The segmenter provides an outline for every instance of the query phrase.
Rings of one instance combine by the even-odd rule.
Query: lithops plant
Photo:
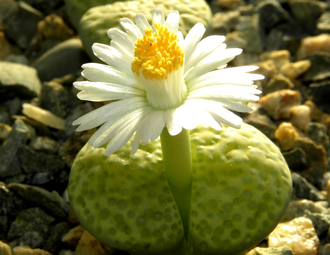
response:
[[[108,34],[112,40],[110,46],[96,43],[93,47],[94,54],[108,65],[95,63],[85,64],[83,74],[89,80],[75,82],[74,86],[81,91],[78,95],[79,99],[95,101],[113,101],[77,119],[74,123],[79,131],[101,126],[92,136],[87,144],[77,155],[70,174],[68,191],[73,210],[84,227],[104,244],[134,254],[223,255],[240,253],[254,246],[269,234],[281,218],[289,202],[291,193],[291,178],[289,169],[279,150],[269,139],[256,129],[243,123],[241,118],[230,111],[246,112],[252,110],[246,104],[258,101],[261,92],[253,82],[264,77],[250,72],[256,70],[254,66],[225,68],[227,63],[237,55],[241,53],[241,49],[226,49],[223,36],[211,36],[201,40],[206,30],[202,23],[197,23],[188,33],[186,37],[179,31],[180,13],[172,10],[166,19],[160,7],[153,9],[151,26],[143,13],[136,14],[134,22],[126,18],[120,19],[124,32],[116,28],[109,29]]]
[[[133,254],[191,254],[183,251],[185,246],[191,247],[193,254],[236,254],[254,246],[265,238],[274,228],[282,217],[291,196],[291,175],[285,161],[278,148],[265,136],[260,131],[244,123],[241,129],[226,127],[219,131],[201,126],[194,130],[191,135],[193,166],[193,176],[190,218],[190,225],[188,229],[183,228],[182,222],[164,171],[160,141],[156,141],[140,148],[134,156],[129,157],[132,140],[110,157],[104,156],[104,148],[93,149],[90,145],[86,145],[77,156],[70,174],[69,191],[71,204],[80,222],[97,238],[105,244],[115,248],[125,250]],[[187,239],[184,238],[184,231],[189,231]],[[191,240],[185,245],[185,240]]]
[[[196,0],[192,1],[188,0],[170,0],[166,1],[160,0],[139,0],[137,1],[122,1],[107,5],[97,6],[88,10],[82,17],[79,26],[79,34],[85,50],[94,61],[99,61],[94,55],[91,49],[91,47],[94,42],[98,42],[106,44],[109,44],[109,38],[107,34],[108,29],[115,27],[120,28],[119,19],[125,17],[129,18],[133,20],[136,13],[142,12],[146,16],[148,21],[151,22],[151,11],[157,6],[161,7],[166,16],[174,9],[180,12],[179,28],[185,37],[187,33],[196,23],[201,22],[207,29],[211,29],[211,20],[212,14],[210,9],[205,0]],[[76,13],[72,12],[72,16]]]

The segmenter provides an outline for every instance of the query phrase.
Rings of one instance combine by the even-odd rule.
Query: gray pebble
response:
[[[20,173],[20,169],[17,169],[17,167],[12,168],[13,163],[14,164],[18,150],[24,146],[29,136],[30,129],[24,124],[24,122],[20,120],[16,120],[8,137],[0,148],[0,177],[6,177],[15,175]],[[14,168],[17,171],[13,171]]]
[[[38,70],[39,78],[43,81],[50,81],[55,78],[59,78],[66,75],[71,73],[75,73],[81,71],[81,66],[82,64],[90,61],[82,46],[81,40],[77,38],[72,38],[74,39],[67,40],[57,45],[48,51],[35,61],[32,66]]]
[[[41,236],[45,236],[49,234],[50,229],[50,225],[54,220],[54,218],[45,213],[43,210],[37,207],[33,207],[35,208],[30,208],[22,211],[16,218],[11,225],[8,234],[7,239],[11,240],[22,237],[26,232],[30,231],[34,231],[39,232]]]
[[[304,178],[298,174],[296,173],[292,173],[293,190],[292,193],[292,199],[299,199],[303,198],[308,199],[314,201],[319,201],[324,200],[326,199],[324,195],[314,186],[310,183]]]
[[[18,184],[12,183],[8,185],[8,189],[16,194],[21,197],[28,202],[42,207],[47,209],[52,215],[62,218],[66,218],[70,210],[70,207],[56,191],[50,192],[42,188],[34,186],[23,184]]]

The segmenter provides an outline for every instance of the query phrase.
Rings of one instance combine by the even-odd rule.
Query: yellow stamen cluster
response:
[[[134,58],[131,66],[134,73],[138,76],[140,76],[140,70],[146,79],[155,79],[159,80],[167,78],[167,75],[173,71],[177,70],[183,66],[184,53],[180,46],[178,45],[179,41],[175,33],[169,30],[168,27],[155,23],[154,26],[157,31],[153,33],[151,26],[145,29],[145,34],[142,38],[138,39],[135,45],[134,54]]]

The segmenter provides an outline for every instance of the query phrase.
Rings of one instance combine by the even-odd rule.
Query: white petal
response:
[[[134,49],[132,49],[129,47],[121,47],[123,46],[117,43],[119,42],[113,41],[110,42],[111,47],[113,47],[114,48],[124,56],[125,56],[125,58],[130,60],[130,62],[132,62],[134,57]]]
[[[170,28],[174,33],[177,33],[178,32],[179,24],[179,12],[177,11],[172,11],[168,16],[166,20],[166,26]]]
[[[149,106],[149,109],[144,109],[145,111],[138,114],[132,118],[131,119],[127,119],[127,121],[122,121],[122,125],[121,126],[123,127],[110,141],[107,146],[105,151],[105,155],[109,156],[110,155],[116,151],[122,148],[127,142],[136,130],[137,127],[140,121],[151,109]]]
[[[134,42],[137,41],[138,38],[142,37],[142,33],[141,32],[138,28],[133,22],[133,21],[127,18],[121,18],[119,21],[121,25],[126,32],[129,37],[133,39]]]
[[[107,33],[110,38],[112,39],[111,42],[115,42],[123,48],[128,51],[133,51],[135,46],[134,47],[135,40],[126,33],[116,28],[110,28]]]
[[[121,132],[120,130],[124,129],[130,123],[137,118],[139,118],[145,114],[151,111],[152,110],[148,105],[143,107],[142,107],[131,110],[128,112],[119,116],[118,114],[114,120],[110,120],[100,127],[93,135],[90,139],[89,143],[93,143],[93,147],[97,148],[101,146],[107,142],[115,136],[116,134]]]
[[[195,65],[194,70],[194,71],[189,73],[186,78],[188,80],[199,76],[213,70],[218,67],[227,63],[232,60],[235,56],[240,54],[242,51],[242,49],[237,49],[235,48],[223,50],[223,48],[221,47],[214,51],[208,56]]]
[[[84,115],[73,122],[73,125],[81,125],[77,129],[77,131],[81,131],[94,128],[110,120],[115,118],[117,116],[121,116],[135,109],[143,107],[148,105],[144,98],[136,97],[131,98],[110,103]]]
[[[213,101],[207,100],[199,100],[198,103],[201,107],[208,111],[212,116],[218,123],[222,123],[229,126],[236,128],[240,128],[241,122],[242,124],[242,119],[230,111],[226,109],[222,106],[220,102]]]
[[[133,142],[131,154],[134,154],[138,148],[139,144],[146,145],[149,140],[152,142],[159,137],[165,125],[164,115],[164,111],[152,111],[143,118],[140,122],[137,129]]]
[[[206,30],[203,24],[201,23],[197,23],[188,33],[185,39],[181,44],[181,46],[185,54],[185,58],[188,58],[196,46],[203,36]]]
[[[83,90],[77,94],[78,98],[82,100],[87,100],[96,102],[99,101],[115,100],[129,98],[135,96],[144,96],[145,92],[137,89],[116,84],[100,82],[95,82],[84,81],[80,82],[75,82],[74,85],[78,90]]]
[[[198,43],[196,48],[195,49],[190,55],[186,57],[185,68],[185,70],[189,70],[192,66],[196,65],[202,59],[206,57],[213,52],[216,48],[220,47],[225,39],[225,36],[220,36],[215,35],[207,37]]]
[[[131,65],[131,61],[130,60],[125,58],[120,52],[114,48],[110,46],[104,44],[94,43],[92,47],[92,49],[95,55],[100,59],[109,65],[114,67],[118,70],[132,75]]]
[[[168,130],[169,134],[173,136],[178,134],[182,131],[182,127],[179,122],[180,121],[177,117],[177,109],[169,109],[171,110],[167,110],[164,114],[165,120],[165,125]]]
[[[140,13],[138,13],[135,17],[135,21],[137,26],[139,29],[142,35],[143,34],[144,36],[144,30],[150,26],[149,23],[146,18],[144,14]]]
[[[161,8],[159,7],[155,7],[152,12],[152,24],[158,23],[162,25],[165,23],[165,19],[164,14]]]
[[[95,63],[88,63],[90,64],[85,64],[81,67],[85,70],[83,70],[82,75],[87,79],[91,81],[100,82],[110,82],[120,84],[124,86],[132,86],[136,84],[137,82],[134,76],[123,72],[119,71],[113,67],[107,65]]]
[[[256,89],[245,86],[236,85],[228,84],[230,85],[225,85],[211,86],[200,88],[190,92],[187,98],[190,99],[197,98],[224,99],[231,100],[248,102],[253,101],[258,101],[260,97],[253,95],[256,94],[260,94],[261,92],[260,90],[256,90]]]

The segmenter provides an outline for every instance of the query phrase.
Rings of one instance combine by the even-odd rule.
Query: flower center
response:
[[[151,27],[145,28],[145,35],[135,42],[134,57],[131,67],[133,72],[136,76],[140,83],[146,89],[146,99],[150,105],[159,110],[165,110],[175,108],[183,103],[187,94],[187,88],[184,79],[184,53],[179,44],[179,41],[176,34],[167,27],[155,22],[154,26],[156,31],[154,33]]]
[[[151,26],[145,29],[145,34],[142,38],[138,39],[135,44],[136,48],[134,50],[134,58],[132,64],[132,69],[135,75],[139,76],[141,72],[147,80],[154,79],[158,80],[167,78],[168,74],[182,67],[184,58],[184,53],[180,46],[178,45],[179,41],[176,34],[168,29],[168,27],[155,23],[154,26],[157,31],[153,33]]]

